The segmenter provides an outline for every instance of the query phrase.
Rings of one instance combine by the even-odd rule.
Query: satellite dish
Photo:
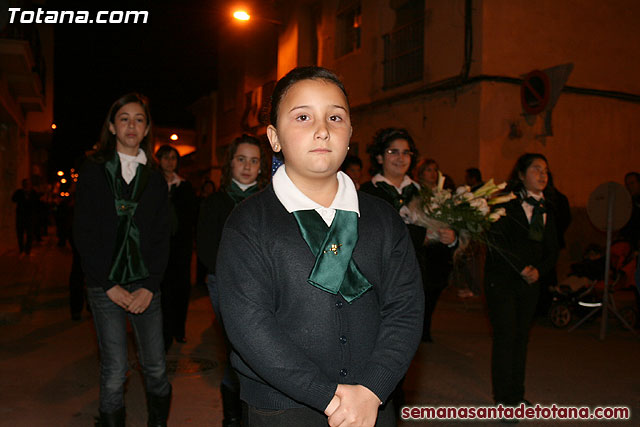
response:
[[[632,202],[630,194],[623,185],[613,182],[608,182],[600,185],[591,193],[587,206],[587,213],[590,220],[595,227],[602,231],[607,231],[610,198],[613,198],[613,203],[611,216],[612,231],[620,230],[630,219],[632,210]]]

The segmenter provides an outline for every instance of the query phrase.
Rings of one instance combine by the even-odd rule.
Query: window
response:
[[[424,50],[424,0],[396,0],[390,3],[396,14],[394,29],[383,36],[384,52],[384,77],[383,88],[388,89],[421,80],[423,76]]]
[[[340,57],[356,50],[360,48],[361,44],[361,9],[360,2],[346,1],[342,1],[338,13],[337,18],[336,53],[336,57]]]

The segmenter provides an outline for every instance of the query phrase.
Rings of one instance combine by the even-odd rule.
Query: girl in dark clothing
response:
[[[283,153],[284,163],[275,173],[271,185],[236,207],[226,222],[221,240],[216,271],[219,283],[220,307],[226,330],[233,345],[232,362],[239,375],[242,399],[247,403],[242,425],[257,426],[352,426],[395,425],[393,405],[382,405],[405,373],[419,343],[423,309],[423,297],[419,270],[406,228],[390,206],[377,198],[357,192],[351,178],[338,170],[346,155],[352,130],[346,90],[335,74],[321,67],[299,67],[289,72],[275,86],[267,135],[274,151]]]
[[[163,326],[165,349],[169,349],[174,339],[179,343],[186,343],[185,327],[191,286],[191,265],[197,208],[197,201],[195,193],[191,184],[177,174],[180,156],[177,150],[169,145],[164,145],[157,150],[156,156],[168,187],[169,195],[170,228],[171,234],[169,260],[161,286],[162,294]]]
[[[137,341],[139,360],[143,370],[148,402],[148,426],[166,426],[171,395],[171,387],[166,376],[159,286],[167,261],[169,246],[169,221],[166,182],[150,164],[151,121],[146,97],[136,94],[128,94],[114,102],[105,120],[97,153],[87,160],[80,171],[77,186],[74,222],[74,237],[85,274],[100,353],[100,421],[103,426],[125,426],[124,385],[128,369],[126,321],[130,322]]]
[[[420,185],[414,181],[409,176],[417,158],[417,149],[413,140],[405,129],[388,128],[379,130],[374,138],[374,142],[368,149],[371,159],[371,181],[361,185],[361,191],[380,197],[390,203],[400,212],[419,194]],[[425,294],[425,311],[422,340],[426,342],[431,342],[431,318],[439,295],[446,285],[451,263],[451,253],[452,249],[448,247],[456,242],[455,232],[449,228],[435,232],[414,224],[407,224],[421,268]],[[437,183],[437,165],[434,160],[426,164],[435,166],[435,179]]]
[[[261,143],[256,137],[246,134],[237,138],[228,146],[225,163],[222,170],[221,189],[218,193],[213,194],[203,201],[199,215],[197,233],[197,251],[199,260],[206,266],[208,272],[207,279],[207,285],[216,316],[220,319],[218,289],[216,279],[216,259],[223,228],[227,218],[235,206],[249,196],[255,193],[265,185],[268,179],[268,167],[264,167]],[[223,400],[223,427],[229,427],[240,426],[241,417],[240,388],[237,376],[227,360],[223,379],[221,385],[221,393]],[[231,347],[225,334],[227,357],[231,351]]]
[[[528,153],[519,158],[512,173],[510,182],[511,188],[518,197],[504,205],[507,214],[491,226],[489,237],[490,243],[485,265],[485,290],[490,319],[493,329],[492,373],[493,395],[496,403],[513,406],[524,402],[524,385],[528,337],[540,291],[539,279],[549,272],[555,265],[558,254],[558,242],[553,211],[547,208],[543,192],[548,184],[548,162],[542,154]]]

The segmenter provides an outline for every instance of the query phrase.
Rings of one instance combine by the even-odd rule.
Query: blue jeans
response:
[[[124,406],[124,385],[128,369],[127,340],[126,322],[128,317],[134,332],[137,345],[139,362],[142,367],[147,393],[159,396],[167,396],[171,389],[166,375],[165,354],[162,327],[162,318],[160,296],[160,291],[155,293],[148,308],[142,314],[130,314],[109,299],[105,291],[98,287],[88,287],[88,297],[92,311],[98,341],[100,356],[100,411],[106,413],[112,413]],[[139,283],[121,286],[131,293],[140,287]]]

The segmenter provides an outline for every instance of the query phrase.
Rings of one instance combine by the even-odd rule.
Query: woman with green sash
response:
[[[227,218],[236,205],[263,188],[268,182],[268,167],[263,166],[263,158],[260,140],[254,136],[243,134],[232,142],[227,149],[226,156],[222,171],[220,191],[209,196],[201,204],[197,230],[197,248],[198,258],[207,268],[207,285],[214,310],[219,320],[218,288],[216,281],[216,259],[223,228]],[[240,426],[241,415],[240,388],[237,376],[227,360],[223,379],[220,388],[223,401],[223,426],[228,427]],[[227,356],[230,351],[230,346],[227,340]]]
[[[85,163],[79,172],[74,220],[74,236],[86,276],[88,291],[98,341],[100,357],[100,426],[125,426],[124,387],[128,369],[127,344],[127,319],[131,325],[135,336],[147,394],[149,426],[166,426],[171,397],[171,387],[166,374],[159,286],[167,263],[169,248],[169,218],[167,184],[157,170],[151,166],[151,122],[147,99],[140,94],[127,94],[113,103],[105,120],[98,149]]]

